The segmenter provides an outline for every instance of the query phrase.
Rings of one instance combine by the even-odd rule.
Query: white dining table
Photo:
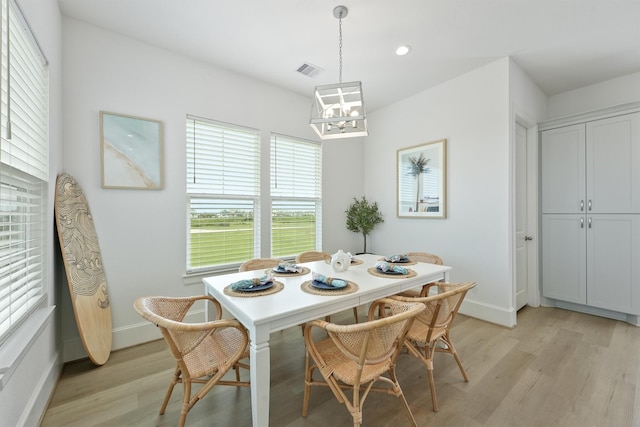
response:
[[[383,257],[379,255],[365,254],[354,257],[363,262],[358,265],[351,265],[346,271],[337,273],[324,261],[309,262],[298,264],[311,270],[307,274],[295,276],[276,276],[275,280],[284,284],[284,288],[279,292],[260,296],[244,297],[232,296],[225,293],[223,288],[239,280],[259,277],[265,274],[265,270],[241,272],[207,277],[203,279],[205,292],[217,299],[226,310],[248,329],[250,337],[250,368],[252,423],[253,427],[265,427],[269,425],[270,383],[270,352],[269,341],[271,333],[374,301],[379,298],[388,296],[435,281],[443,280],[448,281],[451,267],[420,262],[405,267],[417,273],[414,277],[390,276],[380,277],[372,274],[367,270]],[[350,294],[323,295],[311,294],[302,289],[303,282],[311,280],[313,272],[350,281],[358,285],[358,290]]]

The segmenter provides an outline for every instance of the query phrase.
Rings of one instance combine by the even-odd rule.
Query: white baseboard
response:
[[[492,323],[507,327],[512,328],[516,325],[516,311],[513,309],[506,309],[479,302],[471,299],[465,298],[460,308],[459,313],[482,320]]]

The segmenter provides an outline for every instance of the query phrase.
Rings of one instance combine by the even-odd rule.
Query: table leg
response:
[[[252,335],[250,347],[250,369],[251,391],[252,423],[253,427],[267,427],[269,424],[269,405],[270,383],[270,350],[268,340],[260,342]]]

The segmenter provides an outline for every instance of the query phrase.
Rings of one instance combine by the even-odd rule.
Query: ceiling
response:
[[[640,71],[640,0],[228,0],[58,0],[63,14],[159,47],[165,48],[310,97],[315,86],[338,82],[338,21],[331,12],[336,5],[346,5],[350,11],[343,21],[343,82],[361,80],[367,108],[370,112],[424,90],[502,57],[510,56],[548,96]],[[324,69],[313,78],[295,71],[305,62]],[[400,57],[393,52],[398,44],[408,44],[413,48],[408,55]]]

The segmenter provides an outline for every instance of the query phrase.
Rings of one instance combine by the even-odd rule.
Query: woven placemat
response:
[[[275,276],[285,277],[289,277],[300,276],[308,274],[311,270],[307,267],[302,267],[302,271],[300,272],[290,272],[292,273],[279,272],[275,271],[271,268],[265,270],[266,275],[267,274],[272,274]]]
[[[410,259],[410,260],[406,262],[402,262],[392,263],[402,266],[409,265],[413,265],[417,264],[417,261],[413,260]],[[384,257],[382,258],[381,258],[377,261],[384,261],[388,262],[390,261],[386,261]]]
[[[312,281],[310,280],[302,283],[301,288],[304,292],[317,295],[343,295],[352,293],[356,292],[359,288],[357,284],[351,281],[347,282],[347,286],[343,288],[332,290],[328,290],[316,288],[311,285]]]
[[[268,295],[273,294],[279,292],[284,289],[284,285],[282,282],[274,281],[274,285],[271,287],[262,291],[245,292],[239,291],[235,291],[231,289],[231,285],[226,286],[223,291],[226,295],[238,297],[255,297]]]
[[[410,269],[407,269],[408,273],[406,275],[394,274],[387,274],[379,272],[378,271],[375,267],[369,267],[367,271],[371,274],[378,277],[391,278],[411,278],[416,276],[417,274],[414,270]]]

